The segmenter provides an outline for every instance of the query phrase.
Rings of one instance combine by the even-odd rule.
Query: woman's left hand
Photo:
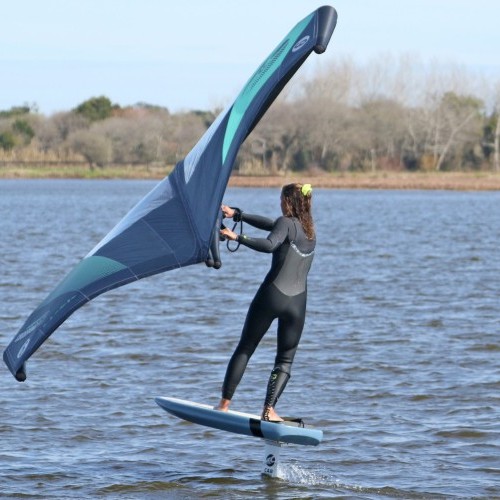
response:
[[[233,218],[233,217],[235,213],[235,209],[232,208],[226,205],[222,204],[221,207],[221,209],[223,213],[224,218]]]

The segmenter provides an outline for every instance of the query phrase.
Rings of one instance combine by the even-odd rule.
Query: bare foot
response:
[[[275,412],[274,408],[270,407],[272,408],[264,408],[263,412],[262,417],[263,420],[272,421],[285,421]]]
[[[231,401],[227,399],[222,398],[219,403],[219,404],[213,409],[221,411],[226,412],[230,409],[229,408]]]

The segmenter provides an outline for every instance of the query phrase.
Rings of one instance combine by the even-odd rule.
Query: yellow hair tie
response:
[[[304,184],[301,189],[302,194],[306,197],[311,195],[312,191],[312,187],[311,184]]]

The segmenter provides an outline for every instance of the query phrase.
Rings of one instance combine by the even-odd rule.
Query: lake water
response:
[[[172,396],[215,405],[227,362],[238,339],[247,308],[269,265],[270,257],[244,248],[231,254],[223,250],[223,267],[218,272],[199,265],[158,275],[104,294],[79,310],[57,330],[28,363],[28,380],[20,385],[2,364],[0,402],[0,498],[265,498],[274,499],[307,498],[500,498],[500,249],[500,192],[343,191],[318,189],[314,192],[318,247],[309,282],[308,317],[291,380],[277,408],[281,414],[298,415],[324,431],[324,441],[317,447],[286,446],[282,451],[279,480],[260,476],[264,442],[186,423],[164,412],[154,403],[154,396]],[[38,303],[155,183],[146,181],[0,180],[0,339],[3,350]],[[234,409],[259,413],[274,356],[275,332],[271,329],[250,363],[232,404]],[[251,212],[279,215],[279,189],[229,189],[225,201]]]

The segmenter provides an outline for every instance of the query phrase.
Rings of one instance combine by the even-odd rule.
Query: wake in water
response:
[[[446,496],[439,494],[404,490],[388,486],[380,487],[366,487],[359,485],[351,485],[343,483],[341,480],[333,478],[331,474],[316,470],[307,469],[299,463],[293,462],[291,463],[281,463],[278,468],[278,479],[285,481],[291,485],[302,486],[314,486],[317,491],[325,490],[325,495],[331,494],[333,490],[340,495],[345,494],[362,493],[364,498],[386,498],[425,499],[434,498],[432,499],[446,498]]]
[[[280,463],[278,467],[278,478],[293,484],[304,485],[325,485],[332,482],[327,477],[317,471],[304,469],[304,467],[297,463]]]

